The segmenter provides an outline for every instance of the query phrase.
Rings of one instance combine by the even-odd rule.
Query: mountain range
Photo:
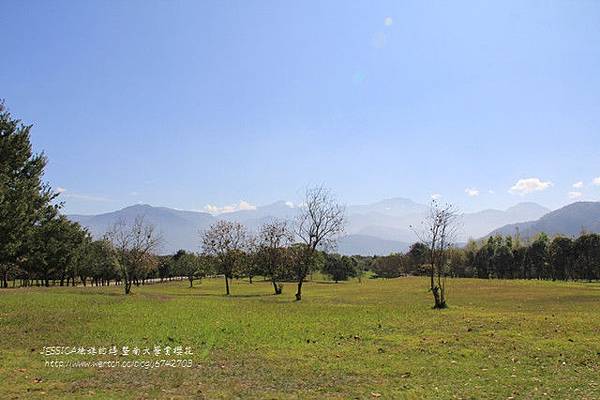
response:
[[[70,219],[79,223],[88,228],[94,237],[101,237],[118,219],[131,220],[139,215],[144,215],[147,222],[154,224],[163,236],[163,245],[161,250],[163,254],[172,253],[180,249],[195,251],[200,250],[200,232],[219,219],[242,222],[251,230],[256,231],[264,222],[276,218],[292,220],[297,214],[299,209],[284,201],[279,201],[269,205],[261,206],[252,209],[214,215],[205,212],[189,211],[146,205],[133,205],[114,212],[95,215],[68,215]],[[418,239],[410,226],[418,226],[427,214],[428,206],[403,198],[392,198],[369,204],[348,206],[346,210],[347,220],[345,235],[338,240],[337,251],[343,254],[382,255],[405,250]],[[457,242],[464,242],[469,238],[478,238],[483,237],[497,230],[507,229],[512,224],[533,222],[551,211],[535,203],[520,203],[506,210],[485,210],[473,213],[467,213],[460,216]]]
[[[576,202],[549,213],[536,220],[506,225],[494,231],[490,234],[513,235],[517,233],[524,238],[530,238],[542,232],[546,233],[550,236],[561,235],[572,237],[576,237],[584,232],[600,233],[600,202]]]

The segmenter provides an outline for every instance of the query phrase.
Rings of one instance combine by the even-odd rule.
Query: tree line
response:
[[[582,232],[578,238],[559,236],[551,238],[543,232],[530,240],[524,240],[517,236],[493,236],[481,241],[470,240],[464,247],[454,247],[448,248],[444,267],[448,276],[472,278],[495,279],[577,280],[588,281],[600,279],[600,234]],[[398,253],[383,257],[373,257],[368,263],[373,272],[378,276],[388,278],[406,275],[427,275],[429,268],[427,259],[428,249],[423,243],[416,243],[405,253]]]
[[[252,277],[260,274],[272,282],[275,294],[282,293],[281,280],[295,281],[297,287],[295,296],[298,301],[302,298],[302,285],[309,274],[321,265],[335,280],[342,279],[354,265],[349,258],[325,254],[321,251],[342,232],[344,227],[344,207],[337,203],[329,190],[319,186],[307,190],[302,211],[292,227],[287,222],[275,220],[264,225],[257,234],[252,234],[242,225],[236,222],[218,221],[198,237],[202,250],[201,255],[181,251],[172,256],[157,256],[162,239],[160,233],[140,215],[132,221],[117,221],[101,239],[94,240],[88,231],[59,213],[63,204],[56,199],[60,195],[42,180],[47,160],[43,153],[34,154],[30,139],[31,127],[14,118],[6,108],[4,102],[0,102],[0,286],[7,288],[11,280],[14,286],[49,285],[108,285],[112,282],[122,285],[126,294],[131,292],[132,285],[144,284],[148,279],[186,276],[192,286],[194,280],[212,273],[224,275],[226,294],[230,293],[230,279],[242,276]]]

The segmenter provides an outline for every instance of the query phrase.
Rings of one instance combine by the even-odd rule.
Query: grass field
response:
[[[134,294],[125,298],[121,288],[50,288],[12,289],[0,291],[0,399],[28,398],[195,399],[419,399],[423,398],[504,399],[600,399],[600,284],[520,281],[449,280],[449,310],[433,311],[426,280],[419,277],[344,283],[308,282],[302,302],[294,302],[292,284],[286,285],[282,296],[272,296],[270,283],[234,281],[231,298],[223,296],[223,280],[205,280],[190,290],[185,281],[134,288]],[[131,356],[42,356],[43,346],[117,347],[190,346],[193,352],[193,368],[52,368],[45,365],[45,360],[136,360]],[[155,355],[137,357],[155,360]]]

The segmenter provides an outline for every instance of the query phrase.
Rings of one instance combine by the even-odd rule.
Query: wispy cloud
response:
[[[593,182],[592,180],[593,185],[598,186],[600,186],[600,177],[597,177],[593,179]]]
[[[442,195],[438,193],[435,193],[431,195],[431,199],[434,200],[438,200],[443,197],[442,196]]]
[[[465,191],[469,197],[475,197],[479,196],[480,192],[478,189],[474,188],[466,188]]]
[[[583,181],[579,181],[575,183],[571,186],[576,189],[580,189],[584,187],[584,183]]]
[[[69,198],[86,201],[95,202],[111,202],[112,200],[108,198],[100,196],[91,195],[76,193],[66,193],[62,196]]]
[[[525,178],[517,181],[508,191],[513,194],[524,195],[534,192],[539,191],[543,191],[553,186],[553,183],[549,181],[543,181],[538,178]]]
[[[238,204],[230,205],[226,205],[221,207],[219,206],[208,204],[204,207],[204,211],[213,214],[231,213],[232,212],[246,210],[255,210],[256,206],[249,203],[249,202],[242,200]]]
[[[582,197],[583,195],[583,193],[582,192],[574,191],[568,193],[568,198],[571,199],[577,199]]]

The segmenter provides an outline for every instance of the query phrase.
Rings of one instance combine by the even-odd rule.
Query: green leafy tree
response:
[[[50,207],[55,213],[60,206],[50,204],[57,196],[46,183],[41,182],[46,164],[46,157],[42,154],[34,154],[30,140],[30,134],[31,126],[22,124],[20,120],[13,118],[5,106],[4,102],[0,102],[0,256],[0,263],[1,285],[7,288],[9,273],[13,273],[25,262],[28,257],[27,251],[28,241],[34,233],[34,228],[40,221]]]
[[[493,255],[492,262],[491,262],[494,273],[497,278],[504,279],[508,278],[512,276],[513,255],[512,248],[512,242],[509,237],[503,241],[502,237],[498,237],[495,242],[495,246]]]
[[[549,261],[551,269],[551,276],[552,280],[565,280],[573,277],[573,268],[575,260],[574,245],[573,240],[569,238],[558,236],[553,239],[549,247]]]
[[[525,279],[535,278],[540,279],[545,276],[547,268],[548,256],[548,247],[549,239],[547,235],[543,233],[540,233],[527,249],[523,264],[523,271]]]
[[[194,280],[201,279],[206,276],[209,270],[209,263],[206,257],[192,253],[185,252],[180,250],[180,252],[175,262],[174,269],[176,274],[180,276],[185,276],[188,280],[190,284],[190,288],[192,288]]]
[[[416,243],[412,244],[407,253],[409,263],[408,264],[408,270],[405,272],[412,275],[421,275],[426,269],[424,266],[428,263],[429,259],[428,258],[429,251],[428,246],[421,242]]]
[[[357,272],[356,266],[357,264],[355,260],[350,257],[337,254],[326,254],[325,257],[322,272],[329,276],[337,283],[340,281],[345,281],[352,277],[355,277]]]
[[[116,252],[111,243],[111,242],[105,239],[93,241],[89,246],[89,250],[87,254],[87,258],[86,262],[89,268],[80,272],[80,278],[85,286],[86,284],[87,277],[92,278],[92,283],[97,286],[106,284],[109,285],[111,280],[116,280],[120,278],[119,271],[119,264]]]
[[[405,256],[399,253],[394,253],[387,256],[383,256],[375,258],[372,263],[370,268],[374,273],[377,278],[394,278],[402,276],[405,270],[405,264],[414,265],[410,256]]]
[[[576,269],[580,278],[581,279],[585,279],[591,282],[592,280],[600,278],[600,235],[596,234],[583,234],[575,241],[574,245],[577,255],[576,264]]]

